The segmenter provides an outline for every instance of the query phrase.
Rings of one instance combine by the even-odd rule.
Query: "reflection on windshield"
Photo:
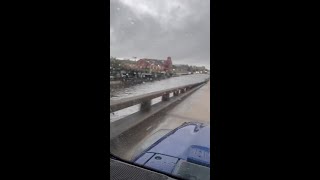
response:
[[[209,0],[192,0],[188,1],[178,0],[163,0],[159,1],[139,0],[110,0],[110,7],[110,49],[112,57],[110,57],[110,152],[120,158],[134,163],[149,169],[187,179],[210,179],[210,174],[210,69],[210,21]]]

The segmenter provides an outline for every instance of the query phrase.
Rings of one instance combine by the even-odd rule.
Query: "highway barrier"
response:
[[[136,126],[142,122],[152,117],[175,104],[179,102],[184,98],[191,94],[193,92],[201,87],[209,81],[209,78],[204,81],[198,83],[190,84],[173,88],[158,91],[133,97],[126,98],[118,100],[110,100],[110,113],[139,104],[140,104],[140,111],[123,118],[110,123],[110,138],[113,139],[125,132]],[[158,97],[162,97],[162,101],[154,105],[151,105],[151,100]],[[172,97],[170,97],[170,93],[174,93]]]

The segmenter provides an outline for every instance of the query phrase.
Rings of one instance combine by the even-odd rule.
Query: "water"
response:
[[[170,78],[158,81],[150,82],[148,82],[141,84],[136,85],[131,87],[120,89],[116,91],[112,92],[110,100],[116,100],[124,98],[131,97],[144,94],[153,92],[167,89],[195,83],[201,82],[210,77],[206,74],[194,74],[192,75],[188,75]],[[115,112],[111,114],[110,113],[110,118],[111,122],[112,122],[139,111],[140,105],[134,105],[136,106],[129,107]],[[161,97],[152,100],[152,104],[155,104],[161,101]]]

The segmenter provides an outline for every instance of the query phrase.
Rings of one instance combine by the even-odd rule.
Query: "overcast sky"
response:
[[[119,58],[130,58],[134,57],[141,58],[165,59],[170,55],[174,64],[186,64],[210,67],[210,0],[110,0],[110,55]]]

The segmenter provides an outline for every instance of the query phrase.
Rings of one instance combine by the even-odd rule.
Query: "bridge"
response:
[[[173,88],[137,96],[114,101],[110,100],[110,109],[111,113],[134,105],[140,104],[140,111],[118,120],[110,123],[110,142],[111,152],[120,157],[127,160],[131,160],[135,156],[142,151],[143,148],[149,146],[154,140],[149,138],[156,132],[162,131],[164,133],[176,128],[185,122],[200,122],[210,124],[210,83],[209,79],[202,82]],[[162,101],[151,106],[151,100],[162,96]]]

